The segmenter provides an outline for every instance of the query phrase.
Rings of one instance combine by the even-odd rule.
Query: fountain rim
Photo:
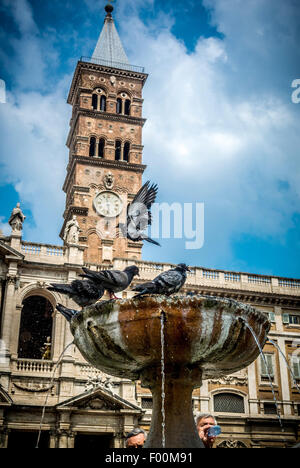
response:
[[[119,328],[123,324],[152,321],[154,319],[160,319],[162,311],[170,318],[179,314],[178,310],[186,308],[198,310],[203,302],[205,309],[213,308],[222,306],[222,313],[231,316],[232,323],[236,323],[238,335],[245,334],[242,326],[237,326],[238,322],[247,321],[255,321],[261,329],[263,334],[261,341],[263,347],[271,326],[268,316],[263,312],[249,305],[231,299],[205,295],[185,296],[174,296],[168,297],[156,295],[150,295],[135,299],[123,299],[111,301],[103,301],[87,307],[73,318],[70,324],[75,343],[85,357],[84,350],[76,343],[80,335],[79,329],[87,330],[91,326],[98,325],[102,329],[112,330],[117,323]],[[106,363],[102,361],[101,366],[94,365],[108,374],[120,377],[127,375],[133,380],[137,380],[142,371],[146,368],[140,360],[136,360],[133,354],[121,345],[120,349],[124,359],[124,353],[121,349],[125,350],[125,361],[119,362],[119,358],[115,361],[111,349],[115,347],[116,342],[112,341],[107,354],[102,354]],[[219,376],[231,374],[246,367],[258,357],[259,350],[256,357],[245,359],[244,365],[228,367],[228,362],[226,369],[217,369]],[[209,371],[209,367],[213,362],[208,355],[206,363],[203,367],[203,379],[216,377],[215,371]],[[204,364],[206,358],[203,356],[203,360],[191,362],[191,366]],[[107,365],[108,356],[117,365]],[[130,362],[139,367],[134,371],[131,367]],[[175,309],[172,315],[172,305]]]
[[[269,325],[269,329],[271,325],[267,314],[253,306],[233,299],[216,296],[205,295],[199,294],[191,296],[179,295],[173,295],[168,297],[163,295],[154,295],[149,294],[136,298],[131,298],[101,301],[86,307],[72,318],[70,325],[72,330],[76,324],[78,325],[82,320],[88,318],[89,315],[94,315],[96,311],[99,313],[110,312],[115,308],[116,304],[119,308],[119,312],[124,312],[127,310],[136,308],[141,310],[146,309],[151,309],[151,305],[161,305],[163,313],[163,306],[171,307],[173,303],[180,301],[187,306],[193,305],[196,307],[199,303],[199,299],[207,303],[204,304],[208,309],[211,305],[211,309],[216,304],[224,303],[228,312],[236,312],[236,309],[230,310],[233,305],[237,306],[238,304],[240,315],[254,315],[259,322],[264,322]],[[138,317],[131,321],[139,320]]]

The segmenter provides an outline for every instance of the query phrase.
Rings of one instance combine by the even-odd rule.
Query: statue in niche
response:
[[[114,184],[114,177],[112,173],[110,172],[104,176],[104,184],[106,188],[106,189],[111,190],[113,188]]]
[[[78,244],[79,240],[79,233],[81,232],[77,219],[76,215],[73,215],[72,219],[71,220],[67,222],[64,233],[64,237],[63,238],[66,243],[74,244]]]
[[[18,232],[22,231],[23,225],[24,220],[25,222],[26,217],[23,213],[20,207],[20,203],[17,203],[16,207],[13,210],[10,217],[8,222],[11,227],[13,232]]]

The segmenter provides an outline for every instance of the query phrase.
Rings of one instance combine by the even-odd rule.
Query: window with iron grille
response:
[[[153,402],[152,398],[142,398],[141,401],[141,405],[143,409],[152,409],[153,407]]]
[[[276,407],[277,406],[273,403],[264,403],[264,414],[277,414]]]
[[[243,413],[245,412],[244,403],[244,398],[238,395],[231,393],[221,393],[214,396],[214,411],[216,412],[239,413]]]

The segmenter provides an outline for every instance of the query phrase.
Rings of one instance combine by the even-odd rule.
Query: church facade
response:
[[[142,176],[146,168],[143,164],[142,128],[144,124],[142,91],[148,76],[142,68],[130,65],[114,24],[112,6],[108,4],[103,28],[93,56],[79,60],[74,74],[68,98],[72,111],[68,138],[69,160],[63,189],[67,195],[61,237],[64,245],[59,246],[27,242],[22,239],[22,228],[26,220],[19,205],[15,208],[9,221],[12,233],[8,236],[0,235],[0,315],[1,323],[0,360],[0,448],[12,448],[16,446],[50,448],[120,448],[124,446],[125,434],[138,425],[148,432],[150,426],[152,402],[151,393],[137,382],[108,376],[88,364],[72,343],[73,338],[67,321],[55,311],[56,303],[72,308],[75,304],[64,296],[46,289],[52,282],[70,283],[82,273],[82,266],[97,270],[112,268],[122,270],[133,263],[140,268],[139,282],[151,279],[173,266],[165,263],[146,262],[141,259],[142,244],[114,235],[116,223],[125,219],[127,203],[132,200],[142,185]],[[259,358],[247,368],[235,374],[203,382],[202,386],[193,392],[193,405],[195,415],[200,412],[214,414],[223,431],[215,446],[222,448],[244,448],[291,447],[299,441],[300,413],[300,280],[211,269],[200,266],[193,266],[181,294],[202,294],[235,299],[252,305],[268,314],[271,323],[270,340],[264,347],[266,362]],[[124,291],[121,296],[125,298],[133,296],[131,291]]]

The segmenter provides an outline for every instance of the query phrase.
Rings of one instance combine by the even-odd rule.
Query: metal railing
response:
[[[128,64],[129,63],[124,63],[113,61],[108,60],[100,58],[88,57],[82,56],[80,59],[81,62],[91,63],[108,67],[111,67],[124,70],[129,71],[140,73],[144,73],[146,68],[142,67]]]

